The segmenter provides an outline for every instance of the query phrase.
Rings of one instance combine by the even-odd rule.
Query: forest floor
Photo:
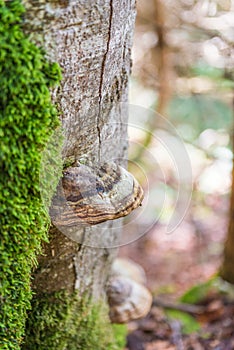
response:
[[[221,350],[234,350],[234,288],[227,283],[215,277],[222,261],[223,245],[227,230],[228,198],[210,198],[209,210],[205,210],[202,215],[194,215],[194,207],[183,222],[172,234],[166,234],[164,225],[158,224],[144,236],[133,243],[120,247],[119,256],[129,258],[142,266],[146,272],[148,285],[154,296],[154,302],[151,310],[147,317],[141,320],[129,323],[128,327],[129,331],[126,350],[194,350],[210,349]]]

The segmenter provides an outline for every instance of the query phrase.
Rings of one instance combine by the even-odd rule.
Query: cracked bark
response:
[[[105,66],[107,58],[108,53],[110,49],[111,33],[112,22],[113,12],[113,0],[110,0],[110,7],[109,22],[108,35],[107,42],[107,46],[106,51],[103,56],[103,59],[101,67],[101,74],[99,92],[99,106],[98,117],[97,126],[99,142],[99,151],[101,147],[101,133],[99,125],[99,121],[101,114],[102,109],[103,93],[103,85],[105,70]]]
[[[63,78],[61,85],[52,91],[52,98],[62,112],[61,117],[65,138],[63,149],[63,157],[65,162],[85,158],[89,164],[95,165],[100,162],[116,161],[122,165],[126,165],[127,151],[127,110],[128,78],[130,70],[130,56],[135,15],[135,0],[77,0],[63,1],[23,0],[26,9],[25,20],[25,29],[36,43],[43,44],[49,58],[59,63],[62,68]],[[118,246],[121,219],[114,222],[100,224],[95,227],[77,228],[80,238],[79,242],[73,241],[54,227],[50,231],[51,241],[44,248],[44,255],[39,258],[39,264],[34,276],[33,287],[37,293],[44,292],[52,292],[65,289],[71,292],[78,288],[80,292],[89,292],[93,297],[98,298],[102,296],[112,260],[117,250],[109,247]],[[95,248],[98,242],[99,247],[105,246],[105,249]]]

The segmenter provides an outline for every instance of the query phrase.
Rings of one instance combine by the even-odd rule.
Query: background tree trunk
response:
[[[53,100],[59,107],[65,138],[63,148],[64,164],[71,163],[79,159],[84,159],[91,165],[112,161],[126,165],[127,153],[127,121],[128,77],[130,72],[131,60],[130,56],[135,15],[135,0],[94,0],[34,1],[24,1],[26,9],[25,22],[25,29],[37,43],[42,42],[50,59],[59,63],[62,69],[63,78],[60,87],[52,92]],[[33,288],[37,294],[37,299],[44,293],[50,294],[58,291],[65,290],[71,293],[77,290],[82,293],[87,293],[97,300],[103,295],[111,264],[117,250],[111,247],[118,245],[121,219],[114,222],[105,223],[95,226],[78,228],[79,242],[73,241],[54,227],[50,230],[51,240],[45,247],[45,254],[39,258],[39,265],[34,275]]]
[[[231,283],[234,284],[234,164],[233,162],[232,175],[232,182],[231,193],[230,202],[229,221],[228,230],[226,240],[224,247],[224,252],[223,261],[220,270],[220,274],[222,278]],[[232,141],[232,146],[234,150],[234,136],[233,134]],[[233,101],[233,111],[234,109],[234,99]]]

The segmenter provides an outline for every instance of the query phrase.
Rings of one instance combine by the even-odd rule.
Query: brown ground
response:
[[[195,220],[194,207],[190,212],[187,217],[177,230],[168,236],[163,225],[159,224],[150,232],[134,243],[123,246],[118,254],[122,257],[127,257],[140,264],[146,271],[148,282],[148,286],[153,293],[156,299],[160,298],[165,304],[171,302],[177,305],[179,297],[191,287],[208,280],[217,272],[221,262],[223,246],[227,228],[227,218],[228,198],[216,201],[211,198],[209,210],[206,215],[197,215]],[[166,307],[153,306],[150,313],[145,319],[129,324],[129,332],[126,350],[170,350],[174,349],[183,350],[198,350],[205,349],[228,350],[234,349],[234,298],[227,297],[226,293],[221,293],[220,288],[209,292],[205,299],[199,302],[200,307],[199,312],[186,312],[200,324],[200,330],[186,334],[180,321],[176,319],[169,319],[165,313]],[[221,288],[225,289],[225,282]]]

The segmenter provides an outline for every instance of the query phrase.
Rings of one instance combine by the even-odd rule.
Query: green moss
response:
[[[59,124],[56,109],[51,102],[49,88],[60,81],[61,77],[60,70],[57,64],[53,64],[46,61],[43,51],[32,43],[24,34],[21,28],[21,20],[24,10],[19,0],[5,2],[0,0],[0,161],[1,170],[0,175],[0,344],[1,350],[17,350],[21,348],[29,350],[66,350],[94,350],[118,350],[124,347],[126,332],[125,326],[112,326],[108,320],[106,308],[102,305],[94,304],[86,298],[80,298],[76,295],[69,296],[64,292],[58,293],[54,295],[34,296],[29,314],[25,336],[25,323],[26,315],[30,307],[32,293],[30,287],[30,274],[36,260],[36,254],[41,250],[41,242],[47,239],[47,232],[49,221],[47,210],[54,190],[61,172],[62,166],[58,151],[62,144],[60,130],[52,134]]]
[[[0,137],[0,233],[1,237],[0,246],[0,349],[19,349],[23,337],[26,312],[30,305],[31,294],[30,285],[30,271],[35,262],[35,253],[40,251],[41,241],[46,239],[46,232],[48,227],[49,219],[40,197],[39,175],[41,167],[41,155],[53,130],[58,126],[57,112],[51,101],[49,88],[59,81],[61,77],[60,70],[57,64],[49,63],[44,57],[43,51],[29,41],[22,31],[20,23],[24,10],[19,0],[5,2],[0,0]]]
[[[29,314],[28,322],[26,330],[26,337],[22,349],[25,350],[113,350],[122,350],[125,344],[126,334],[126,327],[122,325],[111,325],[108,319],[106,306],[100,303],[96,304],[92,303],[89,299],[83,296],[82,298],[77,295],[68,295],[65,291],[51,295],[41,295],[34,299],[32,305],[33,312]]]
[[[40,192],[42,201],[48,213],[52,197],[58,184],[59,180],[62,176],[62,172],[64,167],[63,162],[62,156],[61,156],[63,144],[63,140],[64,140],[61,128],[57,128],[53,133],[48,142],[41,156],[40,173]]]
[[[125,347],[126,343],[127,332],[128,334],[127,326],[123,324],[112,324],[112,328],[114,340],[116,345],[116,349],[121,349],[121,350]],[[115,349],[114,346],[113,349]]]

